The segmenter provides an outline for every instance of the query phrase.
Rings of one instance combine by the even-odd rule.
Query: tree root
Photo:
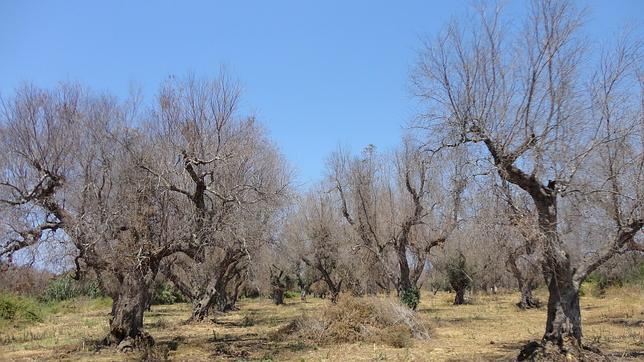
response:
[[[601,352],[598,348],[590,346],[585,346],[578,348],[570,346],[566,348],[561,347],[554,343],[550,342],[544,342],[532,341],[524,346],[517,357],[517,361],[548,361],[559,362],[582,361],[588,362],[611,361],[608,357]]]
[[[102,344],[105,346],[116,346],[117,350],[124,353],[131,352],[135,350],[147,350],[149,347],[154,346],[155,342],[152,336],[148,333],[144,331],[140,331],[139,334],[133,337],[118,338],[116,335],[110,334],[103,339]]]
[[[532,298],[528,300],[523,300],[517,303],[516,304],[517,307],[521,309],[536,309],[540,308],[542,304],[541,301],[535,298]]]

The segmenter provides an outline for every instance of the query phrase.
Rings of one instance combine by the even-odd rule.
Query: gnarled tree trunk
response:
[[[460,288],[456,290],[456,292],[454,302],[453,304],[456,305],[461,305],[466,304],[465,293],[466,289],[464,288]]]
[[[517,281],[518,286],[521,293],[521,298],[517,305],[520,309],[527,309],[538,308],[541,304],[539,300],[532,296],[532,292],[535,287],[534,273],[530,270],[522,272],[517,263],[519,250],[523,248],[517,248],[509,252],[507,263],[513,275]]]
[[[549,293],[548,297],[546,329],[540,344],[531,343],[525,346],[519,355],[519,359],[549,359],[556,355],[570,356],[572,358],[583,359],[581,317],[579,302],[579,285],[574,278],[575,271],[572,267],[570,257],[565,250],[558,236],[557,225],[557,208],[555,186],[555,182],[551,182],[545,187],[534,183],[530,185],[536,189],[529,189],[538,212],[538,220],[545,247],[544,252],[543,271]]]
[[[202,321],[208,316],[210,308],[215,304],[217,310],[223,312],[228,310],[228,299],[226,293],[226,289],[229,279],[224,272],[224,275],[219,275],[211,281],[203,294],[202,294],[193,301],[193,306],[190,321]]]
[[[131,338],[139,341],[145,344],[149,344],[153,343],[152,338],[143,331],[143,317],[146,306],[150,298],[149,287],[142,276],[134,273],[119,276],[119,284],[115,293],[113,293],[113,301],[110,322],[110,332],[105,342],[109,344],[118,344],[124,340]]]
[[[557,273],[558,275],[553,275],[548,282],[549,295],[548,304],[548,314],[545,333],[543,339],[545,343],[553,343],[560,347],[560,349],[568,351],[573,351],[581,347],[581,339],[582,335],[580,307],[579,302],[578,288],[572,284],[572,274],[562,275],[562,273]]]
[[[328,287],[330,294],[331,294],[330,299],[333,304],[336,304],[341,290],[342,281],[344,280],[340,279],[337,283],[334,282],[328,273],[323,273],[323,277]]]
[[[236,276],[239,272],[237,267],[241,260],[242,252],[234,250],[229,250],[216,273],[208,283],[205,289],[200,293],[192,293],[192,312],[189,321],[194,322],[203,321],[209,314],[210,309],[214,304],[219,311],[226,311],[230,310],[228,297],[226,288],[230,280]],[[173,282],[177,285],[181,285],[180,281],[176,281],[174,277]]]
[[[282,279],[284,272],[280,270],[279,274],[275,274],[271,267],[271,278],[270,276],[271,286],[272,290],[271,297],[275,305],[282,305],[284,302],[284,295],[286,290],[286,286]]]
[[[521,298],[517,305],[520,309],[529,309],[538,308],[541,304],[539,300],[532,295],[532,293],[534,286],[531,281],[526,281],[521,287],[520,285]]]
[[[202,321],[208,316],[210,308],[212,303],[213,295],[215,294],[215,290],[214,286],[209,286],[205,292],[195,299],[193,300],[192,307],[191,317],[189,318],[189,322],[193,322]]]
[[[227,283],[221,287],[223,288],[217,291],[215,299],[215,306],[218,312],[227,312],[232,310],[231,298],[229,296],[227,289]]]

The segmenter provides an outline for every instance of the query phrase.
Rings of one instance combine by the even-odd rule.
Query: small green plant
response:
[[[152,305],[166,305],[185,302],[185,298],[169,283],[160,283],[156,284],[152,298]]]
[[[412,310],[416,310],[418,305],[420,301],[420,289],[416,287],[412,287],[402,291],[400,295],[400,299],[403,304],[407,306]]]

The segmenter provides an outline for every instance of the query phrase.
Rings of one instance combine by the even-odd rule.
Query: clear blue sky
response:
[[[62,1],[0,0],[0,93],[7,96],[20,82],[29,81],[48,87],[60,81],[79,81],[95,89],[107,90],[124,97],[132,83],[142,86],[146,95],[152,96],[161,80],[169,74],[183,75],[190,71],[200,75],[215,75],[222,63],[241,80],[245,90],[243,109],[256,113],[298,173],[298,183],[305,186],[323,176],[325,157],[341,143],[356,151],[370,143],[386,150],[398,142],[404,126],[414,113],[414,102],[408,93],[408,72],[415,59],[415,51],[423,35],[434,34],[453,16],[462,14],[471,1],[258,1]],[[590,7],[589,31],[595,38],[616,32],[624,22],[641,22],[644,12],[644,0],[579,0],[579,5]],[[511,7],[519,9],[525,2],[516,0]]]

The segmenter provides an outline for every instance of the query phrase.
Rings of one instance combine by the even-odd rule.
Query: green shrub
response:
[[[43,312],[38,302],[33,298],[3,293],[0,296],[0,320],[9,321],[13,323],[32,322],[41,322]]]
[[[75,280],[70,276],[62,276],[51,281],[47,287],[41,299],[48,302],[55,301],[61,301],[83,296],[91,298],[97,298],[103,296],[97,281],[86,281],[84,282]]]
[[[152,298],[152,305],[166,305],[178,303],[182,303],[186,301],[182,294],[171,284],[163,282],[155,284],[154,292]]]
[[[289,299],[296,298],[300,296],[300,294],[296,292],[292,291],[286,291],[284,294],[284,298]]]
[[[590,274],[582,284],[579,294],[580,296],[584,296],[588,293],[595,297],[603,297],[605,294],[607,289],[611,287],[622,287],[626,283],[633,283],[626,277],[623,279],[613,276],[609,276],[605,274],[599,272],[595,272]],[[635,271],[632,275],[636,275]]]
[[[400,299],[403,304],[407,306],[412,310],[416,310],[418,305],[420,301],[420,288],[413,287],[403,291],[400,296]]]
[[[580,297],[589,293],[594,296],[599,297],[603,296],[608,288],[619,288],[628,285],[640,286],[644,287],[644,262],[640,261],[641,262],[629,263],[622,262],[621,269],[616,269],[610,265],[606,265],[589,275],[584,281],[580,289]]]

